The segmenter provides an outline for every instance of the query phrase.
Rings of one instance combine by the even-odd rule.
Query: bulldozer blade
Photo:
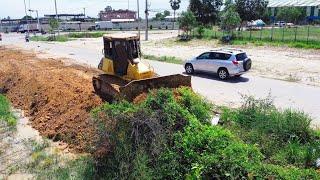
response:
[[[133,101],[136,97],[143,93],[147,93],[149,90],[163,88],[176,88],[184,86],[187,87],[191,87],[191,77],[179,74],[166,76],[157,77],[146,79],[140,80],[136,80],[129,82],[115,76],[104,74],[94,77],[93,78],[93,85],[96,93],[104,100],[110,102],[114,101],[116,99],[124,99],[129,101]]]
[[[152,78],[140,80],[131,81],[131,82],[124,86],[120,87],[120,93],[123,98],[129,101],[133,101],[135,97],[139,96],[140,94],[145,93],[152,89],[167,88],[176,88],[184,86],[187,87],[191,87],[191,76],[186,76],[181,74],[178,74],[174,75],[164,76]]]

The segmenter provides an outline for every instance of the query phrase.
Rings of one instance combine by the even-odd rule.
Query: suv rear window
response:
[[[247,57],[246,53],[241,53],[237,55],[236,56],[237,61],[242,61],[246,59]]]

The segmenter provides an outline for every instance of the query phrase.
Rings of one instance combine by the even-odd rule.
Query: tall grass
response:
[[[226,121],[224,126],[213,126],[209,123],[212,116],[212,105],[202,98],[187,88],[180,88],[175,90],[163,89],[151,91],[148,95],[139,97],[139,101],[132,103],[123,101],[107,104],[95,110],[93,114],[97,124],[101,129],[101,142],[97,144],[98,149],[105,147],[111,148],[110,152],[97,151],[101,154],[97,160],[97,170],[107,179],[154,179],[273,179],[318,179],[320,175],[308,165],[304,166],[300,163],[312,162],[317,154],[313,155],[304,150],[308,147],[318,147],[306,144],[312,141],[314,136],[309,127],[310,120],[305,114],[279,111],[273,106],[271,101],[257,101],[253,99],[248,100],[242,108],[234,110],[229,109],[224,112],[222,118]],[[269,156],[260,145],[266,142],[282,151],[275,156]],[[284,160],[282,164],[277,162]]]
[[[97,38],[101,37],[105,34],[107,33],[105,32],[82,32],[78,33],[70,33],[69,32],[68,37],[73,38]]]
[[[232,31],[231,33],[234,39],[232,43],[236,45],[242,45],[251,44],[259,46],[263,45],[280,46],[286,46],[295,48],[316,49],[320,49],[320,28],[315,26],[301,26],[303,27],[291,28],[275,28],[271,29],[264,28],[261,30]],[[199,36],[197,28],[194,31],[194,35],[196,38],[207,39],[221,39],[225,35],[230,34],[220,30],[216,27],[212,28],[206,28],[201,36]]]
[[[142,56],[144,59],[153,60],[157,61],[170,63],[175,64],[183,64],[184,61],[181,59],[174,56],[159,56],[151,55],[143,54]]]
[[[225,123],[224,126],[236,134],[245,142],[249,144],[256,145],[260,148],[265,157],[265,162],[285,166],[295,166],[301,168],[309,168],[313,166],[317,158],[320,157],[320,142],[316,131],[310,127],[311,119],[309,116],[302,112],[288,109],[283,110],[279,110],[274,106],[271,98],[261,99],[256,99],[252,97],[246,97],[243,106],[239,109],[233,110],[225,107],[222,117]]]
[[[11,111],[10,103],[9,103],[8,99],[4,96],[0,94],[0,120],[5,122],[11,127],[15,127],[17,123],[17,119],[16,118]]]
[[[98,38],[103,36],[107,32],[80,32],[76,33],[71,33],[64,35],[60,35],[52,36],[54,35],[46,36],[33,36],[29,39],[32,41],[47,41],[64,42],[69,41],[73,39],[86,38]]]

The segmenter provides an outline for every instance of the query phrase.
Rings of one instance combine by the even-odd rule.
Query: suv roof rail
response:
[[[243,52],[243,50],[235,48],[216,48],[209,51],[222,51],[231,53],[235,53],[233,52],[235,51]]]

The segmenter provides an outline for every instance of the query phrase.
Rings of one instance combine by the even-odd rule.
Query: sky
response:
[[[114,9],[128,9],[128,1],[129,3],[129,9],[136,11],[137,9],[137,0],[57,0],[58,13],[73,13],[78,14],[84,12],[84,7],[86,10],[86,15],[92,17],[97,17],[100,10],[103,10],[106,6],[110,5]],[[10,16],[10,18],[21,18],[25,15],[24,0],[0,0],[0,19]],[[45,14],[55,14],[54,0],[26,0],[27,9],[34,9],[39,11],[39,16],[41,17]],[[171,10],[169,0],[148,0],[149,2],[150,16],[152,17],[157,12],[167,10]],[[181,0],[181,6],[179,11],[184,11],[188,8],[189,0]],[[140,4],[140,15],[144,17],[145,4],[145,0],[139,0]],[[31,16],[36,17],[35,12]]]

